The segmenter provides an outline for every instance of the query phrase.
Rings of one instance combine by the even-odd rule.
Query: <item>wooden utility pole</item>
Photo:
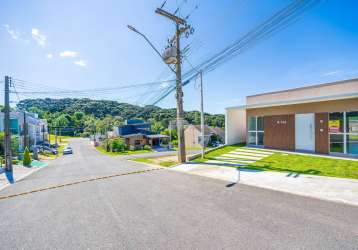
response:
[[[24,150],[27,147],[29,147],[28,138],[28,127],[26,117],[26,111],[24,111],[23,114],[23,136]]]
[[[10,94],[9,96],[10,90],[9,90],[11,79],[9,76],[5,76],[5,80],[4,99],[4,124],[5,140],[4,144],[5,162],[5,170],[9,172],[12,172],[12,165],[11,146],[11,141],[10,120]]]
[[[184,122],[183,99],[182,83],[181,74],[181,64],[182,62],[181,57],[180,42],[180,38],[181,34],[185,32],[191,27],[187,25],[186,20],[185,20],[166,11],[158,7],[155,12],[158,14],[170,19],[176,24],[176,30],[175,37],[171,40],[175,41],[176,51],[176,90],[177,112],[177,122],[178,144],[178,162],[182,163],[186,161],[185,142],[184,133]]]
[[[200,109],[201,113],[201,132],[202,150],[202,158],[204,158],[205,152],[205,121],[204,112],[203,95],[203,86],[202,75],[202,71],[199,72],[200,80],[200,85],[201,103]]]

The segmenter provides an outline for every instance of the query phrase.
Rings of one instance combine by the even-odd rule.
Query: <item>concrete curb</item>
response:
[[[262,188],[268,190],[272,190],[278,192],[280,192],[292,195],[297,195],[310,198],[317,199],[325,201],[338,203],[348,205],[354,206],[358,206],[358,202],[352,201],[350,201],[343,199],[331,197],[324,197],[308,193],[303,191],[299,191],[295,192],[283,190],[282,188],[277,188],[263,184],[262,185],[258,184],[254,184],[243,180],[239,180],[236,184],[240,184],[254,187],[258,188]],[[202,177],[214,179],[226,182],[232,182],[229,180],[225,180],[227,179],[212,176],[208,176],[203,174],[190,172],[188,171],[183,171],[176,169],[169,169],[172,171],[180,172],[185,174],[201,176]],[[326,178],[339,179],[341,178],[333,177],[324,177]],[[304,175],[309,177],[312,175]],[[219,167],[222,168],[226,168],[224,167]]]
[[[40,171],[40,170],[49,166],[49,163],[48,165],[43,167],[39,167],[23,175],[16,179],[14,179],[14,183],[10,183],[3,185],[5,186],[0,187],[0,191],[1,191],[10,186],[11,186],[24,179],[38,171]]]

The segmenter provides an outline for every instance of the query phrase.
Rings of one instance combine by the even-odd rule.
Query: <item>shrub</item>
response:
[[[144,145],[143,149],[146,150],[150,150],[152,148],[148,145]]]
[[[31,164],[31,158],[29,149],[26,147],[24,152],[23,163],[24,166],[30,166]]]
[[[111,148],[112,152],[118,152],[125,151],[127,147],[126,147],[124,139],[120,138],[115,138],[117,139],[113,139],[111,143]]]
[[[172,145],[176,147],[178,146],[178,141],[176,140],[172,140]]]

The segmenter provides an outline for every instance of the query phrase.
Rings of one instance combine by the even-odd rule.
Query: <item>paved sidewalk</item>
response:
[[[5,172],[3,168],[0,168],[0,190],[2,190],[10,185],[14,184],[35,172],[48,165],[47,163],[43,163],[43,165],[29,167],[25,167],[21,165],[13,165],[13,171],[12,175]]]
[[[300,195],[326,200],[345,203],[358,206],[358,180],[320,176],[278,172],[252,170],[243,168],[239,172],[237,168],[231,167],[227,167],[215,165],[215,163],[202,163],[198,164],[194,163],[187,163],[171,168],[172,170],[177,171],[224,180],[229,182],[233,185],[237,182],[244,184]]]

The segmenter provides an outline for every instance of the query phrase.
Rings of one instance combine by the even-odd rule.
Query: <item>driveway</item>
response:
[[[358,207],[334,203],[242,185],[227,186],[228,182],[166,170],[166,169],[83,182],[78,181],[110,175],[148,169],[145,165],[133,162],[128,162],[125,158],[102,155],[93,148],[87,140],[77,139],[70,142],[76,154],[61,157],[46,168],[0,192],[0,197],[51,186],[54,188],[0,200],[0,208],[2,212],[0,216],[0,243],[2,249],[235,249],[358,249]],[[78,184],[54,187],[59,184],[77,182]]]

